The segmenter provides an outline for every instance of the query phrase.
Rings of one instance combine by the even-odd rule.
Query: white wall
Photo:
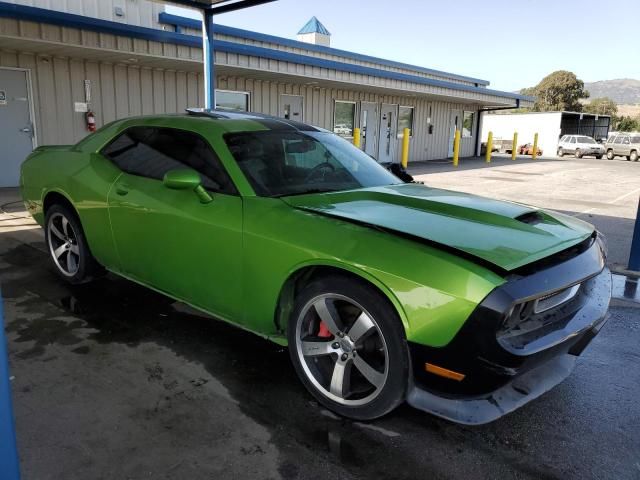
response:
[[[482,125],[481,134],[481,141],[485,143],[488,137],[488,132],[492,130],[494,139],[512,139],[515,130],[518,132],[518,145],[522,145],[526,143],[533,142],[535,133],[539,133],[538,147],[543,150],[543,154],[551,156],[555,155],[560,134],[561,112],[551,112],[549,113],[499,114],[486,114]]]

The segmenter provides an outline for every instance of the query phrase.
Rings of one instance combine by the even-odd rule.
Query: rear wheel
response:
[[[95,276],[102,273],[102,269],[91,254],[79,220],[75,213],[66,206],[57,204],[50,207],[47,211],[45,219],[45,238],[52,261],[58,275],[70,283],[77,284],[88,282]]]
[[[575,158],[580,158],[582,157],[582,153],[580,149],[576,149],[575,152]]]
[[[638,161],[638,152],[634,150],[630,154],[630,160],[636,162]]]
[[[614,155],[615,157],[613,150],[609,149],[608,151],[607,149],[606,155],[607,159],[611,160],[614,159]]]
[[[289,352],[296,371],[305,386],[319,402],[329,409],[343,416],[361,420],[370,420],[388,413],[404,400],[409,372],[408,350],[402,325],[393,307],[377,290],[358,280],[340,276],[330,276],[313,281],[299,293],[288,326]]]

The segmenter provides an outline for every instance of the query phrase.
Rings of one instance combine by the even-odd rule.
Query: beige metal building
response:
[[[85,110],[94,111],[98,127],[114,119],[143,114],[179,112],[204,103],[200,21],[165,13],[163,4],[146,0],[19,0],[0,3],[0,142],[13,147],[0,157],[0,187],[17,184],[20,161],[38,144],[72,144],[87,134]],[[330,48],[328,30],[306,26],[296,40],[216,25],[216,47],[217,103],[221,106],[266,113],[311,123],[352,139],[354,127],[363,129],[362,148],[379,161],[398,161],[400,137],[403,127],[412,129],[410,161],[437,159],[451,156],[454,129],[462,131],[461,156],[471,156],[478,150],[483,108],[531,106],[532,98],[490,89],[487,81]]]

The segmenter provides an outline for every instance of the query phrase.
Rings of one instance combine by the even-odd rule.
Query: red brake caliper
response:
[[[321,338],[328,338],[332,336],[331,332],[329,330],[326,325],[323,321],[320,321],[319,326],[319,330],[317,336]]]

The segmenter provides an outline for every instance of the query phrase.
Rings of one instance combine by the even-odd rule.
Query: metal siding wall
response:
[[[199,106],[202,101],[202,75],[191,72],[143,68],[129,65],[104,63],[63,57],[44,57],[31,54],[0,51],[0,67],[13,67],[29,69],[31,73],[36,128],[38,144],[69,144],[77,142],[87,134],[83,114],[74,112],[74,102],[85,102],[84,79],[92,81],[92,107],[99,127],[115,119],[144,114],[169,113],[181,112],[188,106]]]
[[[416,161],[446,158],[449,145],[449,116],[451,111],[457,111],[462,116],[463,111],[474,111],[477,116],[478,106],[466,105],[449,102],[433,101],[423,98],[387,95],[344,89],[329,89],[294,83],[274,82],[263,80],[257,80],[234,76],[221,76],[218,80],[218,88],[229,90],[246,91],[250,93],[251,110],[257,112],[278,115],[279,99],[282,94],[300,95],[304,97],[303,107],[304,121],[323,128],[331,130],[333,126],[334,108],[334,100],[358,101],[370,101],[380,103],[388,103],[414,107],[414,133],[410,145],[410,161]],[[463,138],[461,144],[461,157],[473,156],[477,134],[474,125],[473,137]],[[429,106],[432,106],[431,121],[434,126],[434,133],[429,136],[427,120],[429,113]],[[356,109],[356,125],[359,125],[359,105]],[[401,139],[398,139],[398,153],[400,149]]]
[[[84,78],[92,80],[92,108],[96,114],[98,126],[119,118],[142,114],[182,112],[188,106],[198,106],[203,104],[203,79],[201,73],[145,68],[129,65],[94,62],[85,60],[0,52],[0,66],[18,67],[31,69],[39,144],[59,144],[74,143],[85,135],[83,114],[73,112],[73,101],[84,101]],[[347,89],[321,88],[303,84],[266,81],[234,76],[221,76],[218,80],[219,88],[250,92],[251,110],[278,116],[280,94],[303,95],[304,121],[330,130],[333,126],[334,100],[369,101],[414,107],[414,133],[410,146],[410,161],[437,159],[447,157],[449,138],[449,116],[451,111],[477,110],[476,106],[429,100],[424,98],[378,94]],[[461,156],[473,155],[476,131],[474,137],[462,140]],[[432,109],[431,120],[435,132],[429,136],[427,122],[430,105]],[[356,111],[356,124],[359,124],[359,111]]]
[[[97,18],[129,24],[153,28],[163,28],[158,22],[158,14],[164,10],[164,4],[147,0],[3,0],[10,3],[47,9]],[[124,13],[123,17],[116,16],[114,11],[115,7],[121,7]]]

